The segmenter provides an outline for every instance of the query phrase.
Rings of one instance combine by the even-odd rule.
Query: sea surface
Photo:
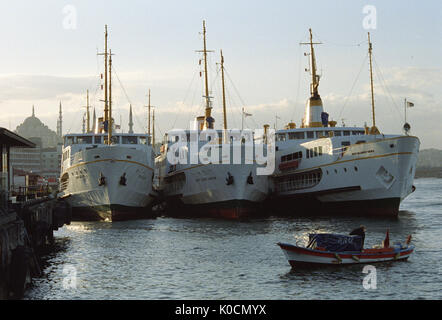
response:
[[[45,258],[44,276],[34,279],[32,287],[26,292],[25,299],[248,299],[282,300],[315,299],[442,299],[442,179],[424,178],[415,180],[416,191],[404,201],[398,218],[320,217],[273,218],[245,221],[229,221],[210,219],[186,219],[162,218],[113,223],[103,222],[74,222],[55,232],[56,250]],[[360,225],[367,227],[366,247],[381,243],[388,227],[390,231],[390,242],[405,241],[410,233],[417,249],[407,261],[376,263],[369,273],[363,273],[364,265],[338,266],[292,270],[276,242],[303,243],[308,237],[308,233],[319,232],[329,232],[346,234]],[[364,288],[363,280],[370,275],[370,288]]]

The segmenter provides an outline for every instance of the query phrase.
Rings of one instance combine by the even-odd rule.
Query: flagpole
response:
[[[242,109],[242,117],[241,121],[242,119],[241,124],[241,131],[243,131],[244,116],[244,106]]]

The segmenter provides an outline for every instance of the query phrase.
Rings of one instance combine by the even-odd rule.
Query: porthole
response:
[[[357,173],[358,169],[355,165],[354,169]]]
[[[348,169],[344,168],[344,172],[347,172],[347,170]]]
[[[334,169],[335,174],[339,173],[337,171],[337,169]]]

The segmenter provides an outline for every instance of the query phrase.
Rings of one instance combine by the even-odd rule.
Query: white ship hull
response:
[[[327,210],[343,213],[379,215],[397,215],[399,211],[399,205],[414,189],[413,184],[420,142],[416,137],[408,136],[380,139],[376,141],[358,144],[351,144],[343,155],[325,155],[319,162],[305,161],[308,159],[302,159],[302,165],[292,172],[277,174],[274,178],[276,195],[287,204],[299,203],[295,208],[311,209],[315,207],[321,213]]]
[[[255,162],[251,164],[246,164],[243,145],[241,164],[184,164],[170,165],[164,154],[157,158],[157,165],[159,173],[159,187],[163,194],[169,209],[167,214],[182,216],[197,216],[231,218],[239,218],[259,214],[259,205],[266,199],[269,189],[269,178],[265,175],[257,175],[258,166]]]
[[[63,195],[73,208],[73,218],[79,220],[105,220],[109,221],[124,220],[152,216],[150,206],[154,198],[152,187],[153,168],[149,162],[149,156],[145,151],[119,146],[100,146],[100,147],[82,151],[75,155],[71,165],[62,173],[61,184],[65,186]],[[63,178],[68,176],[68,180],[63,183]],[[100,178],[104,178],[104,183],[100,183]]]
[[[180,172],[185,175],[185,182],[179,182],[166,183],[165,190],[166,198],[171,200],[174,198],[187,209],[195,214],[209,216],[228,218],[238,218],[250,215],[257,210],[257,205],[266,199],[268,192],[268,176],[260,176],[256,175],[256,165],[251,164],[239,165],[207,164],[209,165],[196,165]],[[233,183],[228,185],[227,180],[230,175],[233,179]]]

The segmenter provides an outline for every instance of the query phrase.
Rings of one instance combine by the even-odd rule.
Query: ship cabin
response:
[[[284,142],[292,140],[304,140],[302,142],[323,138],[340,137],[349,137],[360,136],[357,138],[366,134],[365,129],[360,127],[311,127],[307,128],[291,129],[278,130],[276,133],[276,143],[280,142]]]
[[[64,148],[75,145],[86,145],[96,147],[100,145],[107,145],[106,141],[108,136],[106,132],[105,134],[66,134],[64,137]],[[123,133],[119,133],[111,136],[112,145],[150,145],[151,143],[149,135],[145,134],[135,134]]]
[[[302,161],[307,161],[311,165],[318,165],[324,161],[324,156],[342,155],[349,146],[355,144],[359,144],[367,142],[372,139],[373,135],[367,135],[364,127],[309,127],[307,128],[302,128],[278,130],[275,137],[276,143],[277,159],[277,163],[279,170],[284,171],[296,170],[300,166]]]

